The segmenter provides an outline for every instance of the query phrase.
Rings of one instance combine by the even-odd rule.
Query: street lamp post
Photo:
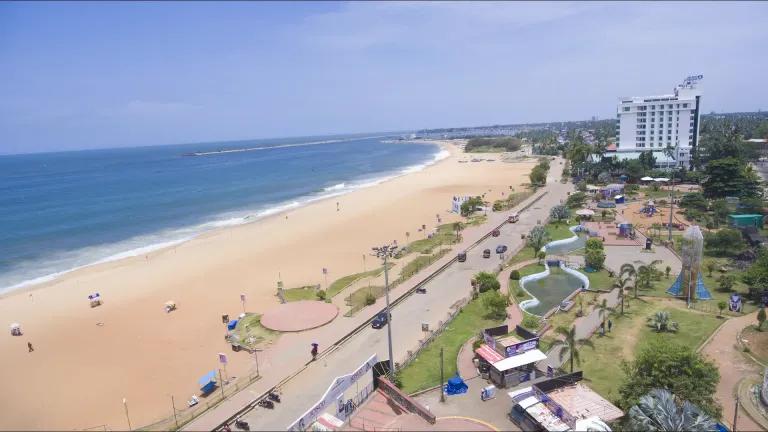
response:
[[[395,370],[394,366],[392,342],[391,323],[390,301],[389,296],[388,273],[388,259],[394,255],[398,246],[395,243],[390,245],[385,245],[378,247],[372,247],[373,255],[383,259],[384,266],[385,286],[386,311],[387,317],[388,350],[389,358],[389,370],[390,374],[394,374]]]
[[[122,400],[124,407],[126,418],[128,425],[128,430],[132,430],[132,428],[129,416],[127,402],[126,398],[123,398]]]

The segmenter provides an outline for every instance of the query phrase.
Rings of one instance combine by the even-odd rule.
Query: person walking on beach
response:
[[[29,342],[27,343],[28,347],[28,352],[30,352],[30,353],[34,351],[33,344],[32,346],[31,342]]]

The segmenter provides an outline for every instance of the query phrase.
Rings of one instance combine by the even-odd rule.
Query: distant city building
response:
[[[653,151],[658,166],[690,168],[692,154],[696,149],[699,139],[701,100],[702,93],[696,87],[696,83],[703,77],[701,75],[687,77],[684,82],[676,87],[673,94],[655,96],[621,97],[617,110],[617,122],[616,151],[613,155],[620,159],[635,159],[644,151]]]

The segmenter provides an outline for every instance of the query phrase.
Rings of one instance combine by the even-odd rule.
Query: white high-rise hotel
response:
[[[637,158],[642,151],[653,151],[658,166],[690,167],[691,156],[698,143],[700,119],[701,92],[695,88],[697,82],[703,75],[689,77],[674,89],[674,94],[656,96],[630,97],[620,98],[617,115],[618,121],[616,146],[617,156],[622,159]],[[670,147],[672,158],[668,155]]]

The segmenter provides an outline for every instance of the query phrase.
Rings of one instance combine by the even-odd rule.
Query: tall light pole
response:
[[[388,273],[388,259],[394,255],[398,246],[395,241],[393,244],[376,247],[372,248],[374,256],[383,259],[384,266],[385,286],[386,309],[387,319],[388,346],[389,362],[389,370],[390,374],[395,374],[393,355],[391,325],[390,301],[389,296]]]
[[[132,430],[132,428],[129,416],[127,402],[126,398],[123,398],[122,400],[124,407],[126,417],[128,425],[128,430]]]

